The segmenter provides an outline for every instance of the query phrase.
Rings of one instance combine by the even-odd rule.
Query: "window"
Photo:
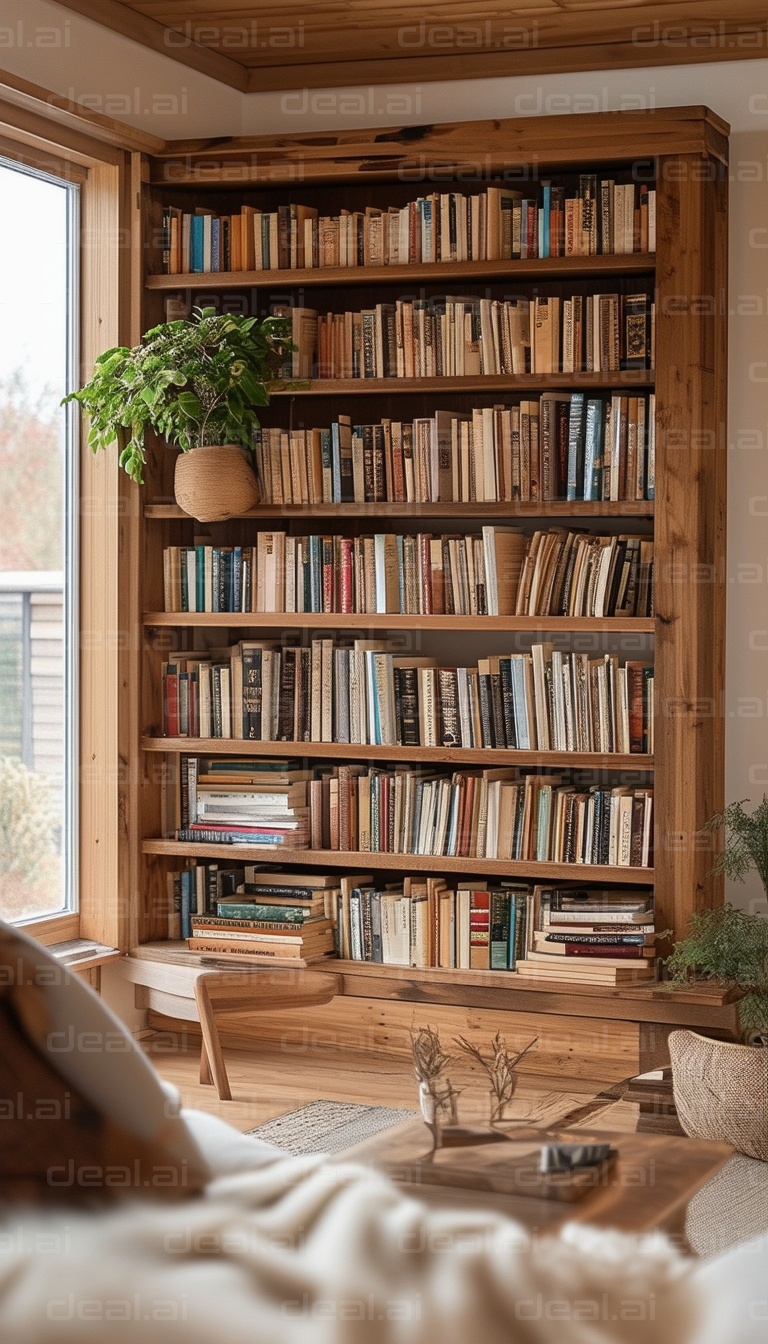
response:
[[[77,365],[79,185],[0,156],[0,614],[0,918],[33,920],[76,909],[77,803],[76,770],[77,750],[77,425],[72,408],[61,408],[60,398],[75,385]]]

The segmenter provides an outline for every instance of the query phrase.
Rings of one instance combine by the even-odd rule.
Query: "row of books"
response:
[[[652,977],[655,951],[655,929],[652,891],[641,889],[579,887],[477,879],[452,884],[442,876],[410,873],[397,882],[377,882],[371,873],[337,875],[243,864],[231,865],[205,862],[168,874],[168,937],[188,939],[189,948],[213,960],[245,960],[296,967],[334,953],[343,959],[390,965],[505,971],[529,976],[616,985]]]
[[[282,369],[283,378],[364,379],[460,377],[643,370],[655,367],[655,304],[647,293],[598,293],[497,300],[470,295],[379,303],[368,309],[320,314],[313,308],[276,306],[275,312],[291,318],[293,349]]]
[[[353,425],[350,417],[341,414],[329,429],[260,428],[253,437],[256,465],[264,502],[304,504],[358,502],[400,502],[607,501],[653,499],[655,487],[655,394],[590,396],[582,392],[552,392],[514,404],[477,408],[468,414],[442,410],[407,423],[388,419],[373,425]]]
[[[359,764],[314,766],[309,779],[295,783],[293,792],[275,786],[265,803],[265,790],[246,783],[248,763],[255,777],[253,762],[245,762],[228,789],[222,787],[227,762],[223,759],[213,787],[201,787],[197,756],[181,757],[176,791],[177,841],[211,844],[249,844],[275,849],[309,847],[313,850],[373,852],[648,868],[652,852],[653,790],[626,785],[579,788],[556,775],[528,774],[510,768],[456,771],[451,775],[403,766],[380,769]],[[308,799],[308,808],[297,801],[302,795]]]
[[[533,644],[531,652],[481,658],[475,667],[439,667],[433,657],[392,654],[382,642],[358,640],[351,646],[336,647],[332,639],[316,639],[308,646],[285,648],[246,640],[209,659],[195,655],[163,666],[164,730],[165,736],[418,747],[478,748],[640,754],[654,751],[653,666],[633,660],[621,665],[616,655],[562,652],[552,642]]]
[[[653,595],[653,540],[646,536],[628,534],[600,536],[589,532],[556,528],[534,531],[527,545],[517,596],[516,614],[520,616],[543,615],[569,617],[649,617],[654,614]]]
[[[254,546],[221,548],[199,543],[192,547],[170,547],[163,550],[165,611],[231,611],[333,613],[374,613],[496,615],[514,614],[527,537],[518,529],[488,526],[481,533],[444,535],[380,533],[353,537],[326,535],[293,536],[282,532],[258,532]]]
[[[221,216],[199,206],[194,213],[171,206],[163,207],[162,267],[165,274],[367,266],[516,259],[569,255],[646,253],[656,251],[656,192],[646,184],[618,183],[613,179],[582,173],[577,187],[542,180],[540,193],[525,195],[519,190],[495,187],[471,195],[460,192],[430,193],[402,206],[370,207],[360,211],[341,210],[336,216],[321,216],[315,207],[292,203],[267,212],[245,204],[237,213]]]
[[[533,976],[540,970],[543,977],[615,985],[654,978],[655,937],[652,893],[605,889],[545,887],[512,881],[488,882],[476,879],[454,886],[441,877],[419,874],[405,877],[400,883],[380,884],[369,878],[350,878],[338,896],[337,943],[339,955],[350,960],[405,966],[507,971]]]

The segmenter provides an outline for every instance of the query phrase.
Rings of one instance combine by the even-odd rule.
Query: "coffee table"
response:
[[[336,1156],[334,1162],[354,1162],[374,1168],[431,1206],[465,1208],[504,1214],[537,1231],[556,1232],[565,1222],[578,1221],[635,1233],[663,1230],[684,1247],[685,1213],[691,1198],[720,1170],[735,1150],[728,1144],[641,1133],[614,1132],[583,1127],[567,1136],[578,1142],[609,1142],[617,1151],[617,1159],[592,1188],[576,1202],[566,1203],[519,1194],[500,1194],[492,1189],[470,1190],[450,1185],[425,1184],[421,1175],[421,1162],[431,1150],[431,1137],[421,1119],[410,1119]],[[496,1158],[503,1145],[493,1145]]]

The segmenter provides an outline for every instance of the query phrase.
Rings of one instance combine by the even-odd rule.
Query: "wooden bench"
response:
[[[667,1040],[671,1031],[684,1027],[726,1040],[738,1040],[737,992],[703,984],[671,991],[660,985],[611,988],[519,980],[509,973],[397,967],[330,959],[312,966],[312,974],[333,975],[341,982],[336,992],[346,998],[397,1001],[427,1005],[434,1004],[525,1013],[540,1018],[565,1018],[635,1024],[638,1030],[639,1073],[669,1064]],[[213,970],[182,944],[156,942],[134,948],[121,966],[126,977],[140,988],[137,1002],[151,1013],[172,1020],[199,1022],[194,984],[200,975]]]

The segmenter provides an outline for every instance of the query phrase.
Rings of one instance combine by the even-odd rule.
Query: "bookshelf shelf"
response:
[[[148,275],[145,280],[145,289],[167,291],[204,289],[214,291],[247,288],[273,288],[345,287],[392,284],[445,283],[449,288],[455,280],[554,279],[621,276],[629,274],[653,274],[656,263],[655,253],[634,253],[626,255],[571,256],[529,260],[438,263],[368,267],[330,267],[306,269],[199,273],[175,275],[157,274]]]
[[[145,736],[142,740],[142,750],[153,753],[168,752],[208,755],[236,755],[278,757],[383,761],[429,762],[461,766],[516,765],[530,767],[560,767],[648,772],[654,769],[654,757],[647,754],[594,753],[521,751],[508,749],[381,746],[339,743],[285,742],[267,742],[238,739]]]
[[[385,394],[405,395],[438,394],[442,397],[476,392],[488,395],[505,392],[514,393],[555,391],[651,389],[655,386],[655,370],[625,369],[611,372],[539,373],[416,378],[383,378],[317,379],[272,384],[270,388],[270,397],[308,397],[369,396]]]
[[[656,622],[652,617],[618,617],[596,618],[588,617],[510,616],[488,617],[444,615],[363,614],[359,615],[324,613],[219,613],[147,612],[142,619],[145,627],[269,628],[273,629],[426,630],[470,631],[479,633],[502,632],[554,633],[559,632],[590,633],[607,632],[655,633]]]
[[[606,885],[626,884],[647,886],[653,883],[654,870],[650,868],[581,865],[402,854],[323,850],[292,850],[282,846],[234,845],[208,845],[149,838],[142,843],[144,854],[193,858],[216,857],[249,861],[267,860],[292,865],[296,864],[348,869],[354,872],[368,869],[382,871],[412,871],[460,874],[495,875],[509,877],[528,877],[537,881],[561,881],[596,882]]]
[[[418,518],[431,519],[454,518],[483,519],[504,518],[558,519],[653,518],[654,500],[608,501],[556,501],[533,502],[512,501],[484,503],[447,502],[434,504],[394,502],[326,504],[261,504],[237,517],[265,520],[280,518],[312,519],[317,518]],[[148,520],[194,520],[175,503],[158,503],[144,505],[144,518]]]
[[[253,524],[290,533],[403,531],[470,532],[485,522],[522,522],[525,533],[558,526],[653,539],[655,618],[488,617],[390,614],[162,612],[164,550],[190,544],[201,528],[173,502],[174,452],[150,450],[144,499],[121,514],[120,628],[141,632],[121,656],[121,751],[129,765],[120,784],[123,908],[133,907],[133,924],[120,943],[162,958],[157,940],[168,936],[168,876],[197,859],[275,863],[330,872],[426,873],[462,876],[654,888],[656,927],[684,935],[691,913],[723,899],[708,850],[688,841],[723,804],[724,723],[699,707],[719,700],[723,684],[725,587],[695,582],[702,565],[720,575],[725,556],[725,455],[708,451],[726,417],[726,302],[710,312],[697,296],[727,292],[727,127],[704,108],[424,127],[416,146],[405,131],[352,133],[177,144],[150,161],[142,182],[145,274],[136,275],[141,331],[164,321],[174,296],[185,305],[233,293],[250,312],[266,312],[274,300],[329,311],[368,308],[382,301],[450,294],[502,299],[522,295],[567,299],[592,293],[654,294],[655,368],[593,372],[397,379],[318,379],[274,383],[266,426],[299,434],[348,414],[353,424],[433,416],[444,408],[459,416],[547,392],[584,392],[584,400],[656,393],[655,500],[264,505],[210,528],[214,547],[252,544]],[[419,655],[427,633],[442,665],[472,661],[550,638],[591,659],[654,663],[654,754],[571,753],[161,737],[163,663],[212,651],[248,635],[287,644],[341,631],[351,639],[382,638]],[[605,787],[653,788],[654,867],[645,869],[272,847],[189,844],[157,837],[175,834],[168,780],[179,782],[181,756],[287,757],[320,765],[358,761],[454,769],[513,766],[529,771],[593,771]],[[230,214],[248,205],[267,212],[296,201],[323,214],[395,207],[430,191],[480,194],[487,179],[520,186],[531,163],[572,184],[582,174],[649,183],[656,192],[656,252],[507,261],[161,275],[164,208]],[[636,1021],[625,998],[653,995],[651,987],[608,988],[479,971],[445,971],[333,961],[353,996],[506,1007],[514,988],[518,1011],[536,1011],[536,1001],[555,1002],[564,1022],[587,993],[606,1003],[606,1015]],[[653,1021],[674,1021],[667,997],[658,996]],[[619,302],[620,344],[626,345],[628,307]],[[603,337],[593,311],[592,352]],[[167,954],[199,962],[170,942]],[[584,308],[583,363],[590,318]],[[464,171],[484,165],[475,182]]]

